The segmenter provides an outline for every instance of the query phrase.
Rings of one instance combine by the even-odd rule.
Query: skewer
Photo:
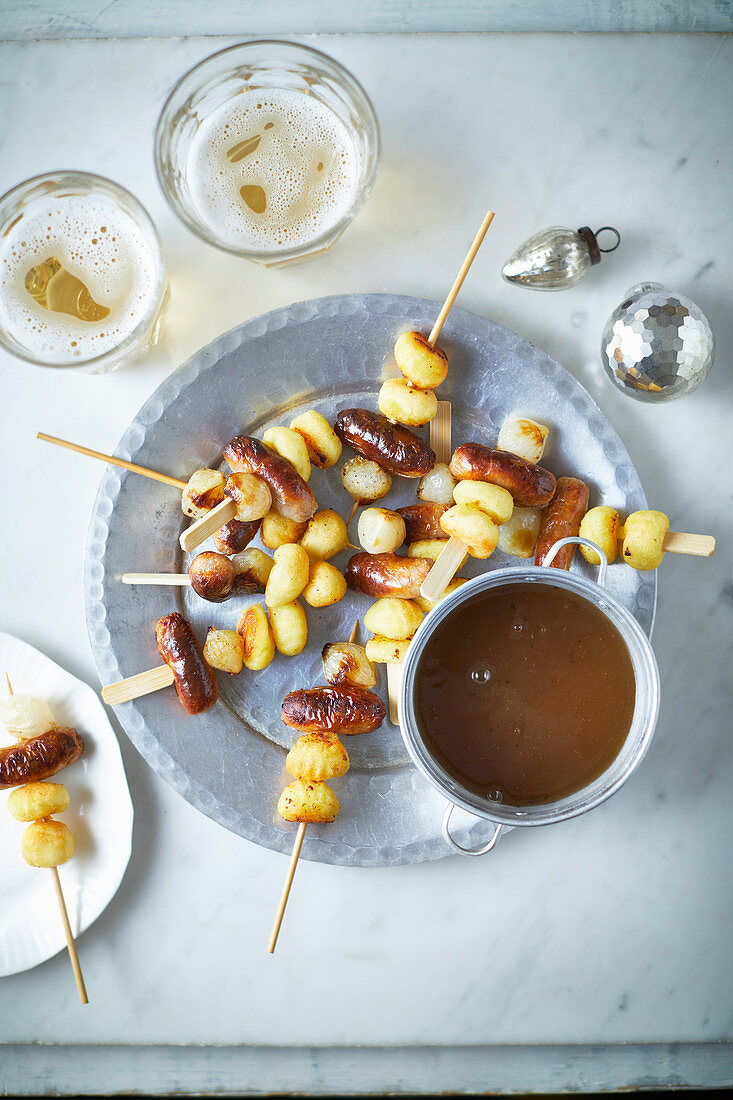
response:
[[[267,953],[274,954],[281,926],[305,836],[307,826],[307,822],[300,822],[296,834],[285,880],[281,894],[267,948]],[[349,640],[350,644],[356,641],[359,624],[357,620],[354,625]]]
[[[99,452],[44,433],[38,432],[37,439],[95,458],[110,464],[175,487],[182,490],[186,488],[187,483],[150,469],[118,458],[114,456]]]
[[[436,456],[436,462],[447,464],[451,461],[451,402],[439,399],[436,415],[430,423],[430,445]]]
[[[180,574],[176,573],[126,573],[121,576],[122,583],[132,585],[158,585],[181,586],[190,586],[191,583],[189,573]]]
[[[84,1005],[89,1003],[88,996],[82,971],[75,940],[70,924],[66,905],[57,867],[50,868],[57,900],[64,929],[67,947],[81,1003]],[[6,682],[9,696],[14,694],[8,674],[6,672]]]
[[[102,699],[109,705],[118,705],[172,685],[174,681],[173,673],[168,665],[161,665],[117,682],[102,688]]]
[[[428,339],[429,344],[434,345],[479,249],[495,215],[493,211],[489,210],[487,212],[440,311]]]
[[[202,543],[220,527],[233,520],[236,516],[236,505],[233,499],[227,496],[224,500],[182,532],[179,541],[181,548],[185,551],[192,550]]]
[[[388,662],[386,666],[387,674],[389,713],[390,720],[394,725],[399,726],[399,698],[401,690],[402,668],[402,661],[398,662]]]

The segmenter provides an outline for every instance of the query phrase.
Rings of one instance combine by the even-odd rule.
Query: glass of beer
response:
[[[115,368],[149,350],[157,340],[169,294],[157,231],[144,208],[127,190],[105,178],[81,172],[62,171],[28,179],[0,198],[0,344],[13,354],[34,364],[99,372]]]
[[[261,39],[222,50],[191,69],[173,88],[160,116],[155,135],[155,160],[159,180],[170,205],[187,226],[208,243],[268,267],[310,258],[329,249],[361,208],[373,185],[379,158],[379,131],[374,109],[364,89],[345,68],[319,51],[295,44]]]

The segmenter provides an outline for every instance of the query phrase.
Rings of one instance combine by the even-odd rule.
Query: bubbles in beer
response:
[[[257,251],[276,251],[304,246],[328,230],[346,214],[358,189],[359,157],[347,129],[337,116],[314,96],[280,88],[241,93],[204,118],[192,142],[186,172],[192,197],[200,216],[218,236],[232,244]]]
[[[70,364],[105,354],[124,341],[154,306],[157,294],[158,257],[139,227],[128,214],[106,196],[69,193],[36,199],[0,238],[0,324],[30,355],[39,360]]]

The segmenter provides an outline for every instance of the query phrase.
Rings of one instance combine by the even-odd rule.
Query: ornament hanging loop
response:
[[[609,232],[615,235],[616,241],[611,247],[607,248],[598,247],[601,253],[610,253],[618,248],[621,239],[619,231],[613,227],[609,226],[604,226],[595,231],[595,237],[598,238],[602,232]]]

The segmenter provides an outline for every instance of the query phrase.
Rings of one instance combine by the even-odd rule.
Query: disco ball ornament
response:
[[[641,401],[660,402],[676,399],[693,391],[702,383],[712,366],[714,358],[714,338],[708,321],[698,306],[688,298],[673,294],[660,283],[640,283],[629,290],[624,299],[608,320],[603,332],[601,347],[603,364],[611,380],[626,394]]]

